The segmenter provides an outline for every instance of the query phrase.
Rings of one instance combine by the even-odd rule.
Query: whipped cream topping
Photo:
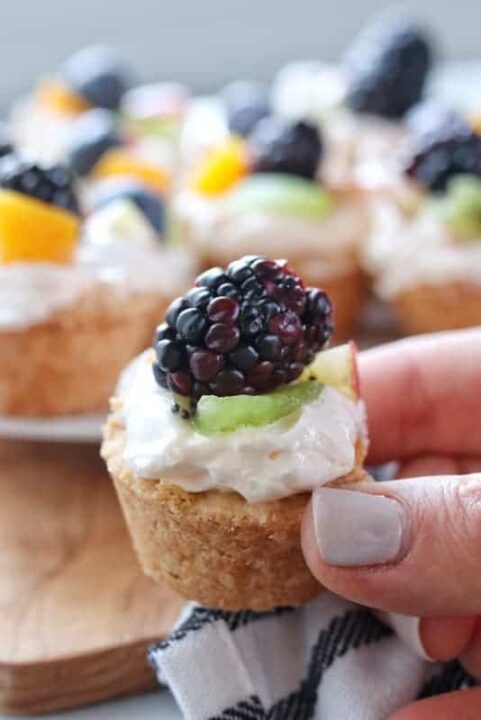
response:
[[[10,112],[9,125],[14,143],[22,152],[36,160],[47,164],[54,163],[64,160],[65,151],[71,130],[72,116],[52,112],[36,103],[34,96],[29,96],[20,99],[14,104]]]
[[[355,447],[357,439],[365,439],[365,415],[363,403],[353,401],[333,388],[325,387],[316,400],[303,406],[296,422],[281,420],[263,427],[240,429],[236,431],[208,436],[201,434],[171,411],[171,397],[155,383],[151,367],[151,352],[140,355],[123,373],[116,392],[122,401],[122,416],[126,432],[124,461],[135,474],[144,478],[160,479],[190,492],[200,492],[209,490],[236,491],[249,502],[269,501],[308,491],[341,477],[353,469],[355,461]]]
[[[376,277],[376,289],[380,296],[389,299],[404,291],[424,285],[436,285],[451,282],[466,282],[472,284],[481,285],[481,238],[463,242],[455,241],[437,216],[426,206],[413,217],[406,217],[396,204],[386,202],[375,205],[373,229],[365,248],[363,263],[367,270]]]
[[[339,204],[326,216],[319,218],[307,218],[254,211],[241,213],[226,206],[221,199],[213,200],[185,190],[177,199],[175,210],[183,225],[186,243],[197,247],[203,254],[217,258],[219,262],[226,262],[246,254],[262,253],[272,257],[285,257],[289,259],[320,259],[340,268],[340,273],[355,266],[359,242],[368,230],[368,217],[365,207],[358,201],[346,201]]]
[[[85,236],[79,244],[74,261],[69,265],[35,262],[25,262],[0,265],[0,330],[21,330],[48,319],[53,313],[76,302],[87,293],[100,286],[109,289],[122,297],[134,293],[150,292],[171,298],[188,288],[195,274],[194,262],[187,252],[179,248],[163,246],[138,211],[133,208],[128,215],[120,215],[113,205],[93,215],[85,226]]]

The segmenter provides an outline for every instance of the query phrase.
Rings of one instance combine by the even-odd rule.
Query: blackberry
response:
[[[421,99],[428,73],[432,62],[430,42],[422,29],[411,20],[398,18],[378,22],[361,32],[347,56],[346,61],[350,83],[347,100],[347,104],[354,112],[367,113],[393,119],[400,119]]]
[[[156,358],[153,369],[155,379],[159,385],[181,395],[189,396],[194,405],[203,394],[219,395],[254,394],[266,392],[296,379],[318,351],[325,347],[333,332],[332,307],[328,297],[321,289],[305,288],[299,277],[283,264],[258,256],[247,256],[230,264],[227,269],[213,268],[198,276],[195,287],[173,302],[166,312],[166,321],[158,327],[154,343]]]
[[[0,161],[0,187],[21,193],[56,206],[79,216],[80,210],[74,186],[73,176],[67,168],[59,164],[50,166],[42,165],[19,157],[13,154],[9,154]]]
[[[255,172],[280,173],[287,173],[311,179],[315,177],[322,154],[322,145],[319,132],[315,126],[309,123],[301,121],[293,122],[285,119],[274,117],[267,117],[259,122],[249,136],[249,142],[252,159],[252,167]]]
[[[432,192],[443,192],[453,176],[460,174],[467,174],[481,177],[481,137],[459,116],[452,112],[439,115],[438,121],[425,119],[421,116],[414,117],[412,125],[415,133],[413,153],[406,163],[405,174]]]

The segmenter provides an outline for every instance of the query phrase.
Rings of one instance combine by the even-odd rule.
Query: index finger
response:
[[[366,402],[371,443],[368,462],[376,463],[416,456],[423,453],[435,453],[476,456],[480,454],[481,442],[481,327],[407,339],[361,353],[359,360],[359,367],[363,396]]]

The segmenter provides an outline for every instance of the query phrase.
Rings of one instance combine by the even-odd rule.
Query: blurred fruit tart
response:
[[[319,594],[320,587],[305,565],[300,548],[300,523],[312,490],[325,483],[350,484],[369,479],[362,466],[367,444],[364,409],[360,394],[354,344],[326,349],[333,331],[331,302],[324,291],[308,287],[286,264],[257,256],[248,256],[231,263],[226,269],[213,268],[199,276],[194,287],[171,304],[158,330],[153,350],[145,352],[127,368],[120,379],[105,432],[102,452],[114,482],[143,571],[155,580],[167,584],[185,597],[216,608],[267,610],[280,605],[297,605]]]
[[[372,232],[366,245],[364,263],[375,279],[378,295],[393,305],[406,332],[413,333],[438,331],[481,325],[481,136],[458,114],[445,110],[427,123],[419,124],[413,150],[405,163],[404,184],[418,193],[418,202],[415,210],[407,213],[396,203],[380,198],[375,206]]]
[[[84,113],[71,124],[65,148],[65,161],[80,180],[86,204],[90,205],[90,194],[103,181],[113,179],[130,179],[141,182],[145,187],[163,196],[168,192],[170,184],[170,173],[151,159],[145,157],[144,153],[138,146],[127,143],[117,116],[105,109],[93,109]]]
[[[80,114],[92,108],[103,108],[113,111],[118,110],[122,98],[130,84],[130,73],[119,55],[112,47],[94,45],[86,47],[69,57],[55,74],[40,79],[33,94],[19,100],[12,108],[11,119],[15,143],[23,151],[38,160],[46,162],[63,161],[71,123]]]
[[[194,274],[190,258],[181,251],[167,248],[162,241],[162,210],[158,196],[148,196],[142,188],[113,188],[99,200],[98,208],[83,224],[72,175],[66,167],[40,165],[11,154],[0,160],[0,415],[45,416],[90,412],[105,408],[120,369],[134,356],[149,344],[159,314],[180,291],[189,285]]]
[[[336,324],[338,336],[348,336],[357,320],[363,297],[362,278],[358,261],[359,246],[368,230],[368,209],[362,192],[352,185],[332,188],[321,177],[326,152],[321,136],[315,125],[268,116],[258,121],[246,139],[233,134],[223,143],[209,152],[193,167],[184,187],[174,202],[174,211],[182,241],[195,252],[203,266],[227,263],[240,255],[262,252],[287,259],[292,267],[312,285],[326,287],[336,307]]]
[[[338,65],[331,65],[318,61],[290,63],[280,70],[273,82],[272,95],[272,107],[274,112],[286,118],[310,120],[320,125],[331,150],[326,171],[331,179],[339,181],[353,175],[371,188],[383,187],[391,181],[395,164],[409,137],[409,129],[404,121],[407,113],[422,99],[433,56],[431,39],[426,31],[415,19],[396,9],[381,13],[358,35]]]

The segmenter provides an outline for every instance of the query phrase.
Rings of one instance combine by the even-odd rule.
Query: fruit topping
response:
[[[165,208],[164,203],[158,194],[154,192],[144,185],[132,179],[122,178],[113,178],[100,183],[94,192],[92,201],[94,211],[99,210],[107,206],[120,200],[127,200],[132,202],[142,213],[157,233],[162,234],[165,230]]]
[[[47,78],[40,81],[36,89],[35,96],[36,102],[52,112],[67,115],[76,115],[89,109],[90,107],[89,103],[81,96],[68,87],[65,82],[60,79],[54,78]]]
[[[221,96],[225,106],[228,126],[231,133],[245,137],[250,133],[259,121],[270,114],[270,107],[268,87],[264,83],[253,81],[241,81],[233,82],[223,88],[221,92]]]
[[[437,122],[431,119],[431,124],[426,123],[424,127],[419,119],[417,127],[418,133],[415,139],[415,145],[413,154],[408,160],[405,169],[406,174],[425,188],[433,192],[441,192],[445,190],[450,179],[455,175],[464,174],[481,177],[481,137],[461,118],[454,113],[444,113]]]
[[[303,380],[315,380],[322,383],[327,386],[332,387],[342,392],[350,398],[357,401],[360,397],[360,384],[357,363],[357,348],[355,343],[352,341],[344,345],[332,348],[317,354],[314,360],[304,371],[302,377]]]
[[[227,269],[213,268],[198,276],[195,287],[183,297],[177,298],[168,308],[166,322],[158,328],[155,344],[156,358],[153,368],[157,383],[177,394],[191,397],[194,403],[203,395],[223,396],[265,393],[295,380],[319,350],[327,344],[333,332],[332,307],[327,295],[321,290],[305,287],[300,279],[283,263],[269,260],[259,256],[247,256],[230,264]]]
[[[155,192],[162,194],[169,188],[170,182],[170,176],[161,168],[137,156],[131,151],[125,148],[114,148],[106,151],[100,158],[93,169],[93,174],[98,178],[110,178],[115,177],[134,178],[151,188]]]
[[[107,110],[95,109],[82,114],[73,122],[67,144],[66,151],[67,162],[73,171],[81,176],[88,175],[103,155],[109,150],[122,144],[121,138],[118,132],[115,116]]]
[[[433,207],[456,240],[481,240],[481,178],[467,175],[460,175],[451,179],[448,185],[446,193],[438,199],[433,200]]]
[[[158,245],[159,236],[138,206],[126,197],[116,199],[101,208],[91,212],[85,223],[84,234],[88,239],[90,247],[95,246],[97,256],[99,248],[105,248],[106,253],[112,252],[112,244],[118,249],[119,244],[152,250]]]
[[[190,182],[191,187],[199,193],[207,195],[215,195],[223,193],[245,176],[249,170],[249,161],[247,149],[245,143],[240,138],[231,137],[224,143],[212,149],[205,154],[193,170]]]
[[[113,110],[117,109],[121,99],[129,84],[128,78],[123,64],[114,50],[106,46],[89,46],[77,52],[66,61],[61,69],[61,74],[67,85],[88,102],[91,106]]]
[[[429,40],[422,28],[409,18],[390,17],[380,19],[360,33],[346,57],[346,61],[350,84],[347,100],[348,105],[354,112],[369,113],[388,118],[399,119],[421,99],[431,62],[432,53]]]
[[[253,170],[257,172],[280,173],[285,173],[313,179],[317,172],[322,153],[322,146],[319,132],[315,126],[304,121],[294,122],[277,117],[268,117],[257,123],[249,137],[249,144],[251,152]]]
[[[333,201],[330,194],[320,186],[312,181],[304,178],[285,174],[260,173],[249,176],[232,189],[225,197],[225,203],[231,211],[242,213],[247,212],[264,212],[272,214],[296,216],[308,218],[322,218],[329,214],[333,207]]]
[[[11,153],[0,162],[0,188],[6,189],[27,195],[36,199],[56,206],[76,215],[80,213],[72,175],[66,167],[61,165],[44,166],[21,158]]]
[[[247,427],[257,427],[267,425],[292,415],[300,410],[303,405],[318,399],[324,385],[318,382],[304,382],[284,387],[267,394],[254,396],[244,395],[229,397],[203,396],[198,403],[194,421],[196,429],[205,434],[224,432],[230,432]]]

